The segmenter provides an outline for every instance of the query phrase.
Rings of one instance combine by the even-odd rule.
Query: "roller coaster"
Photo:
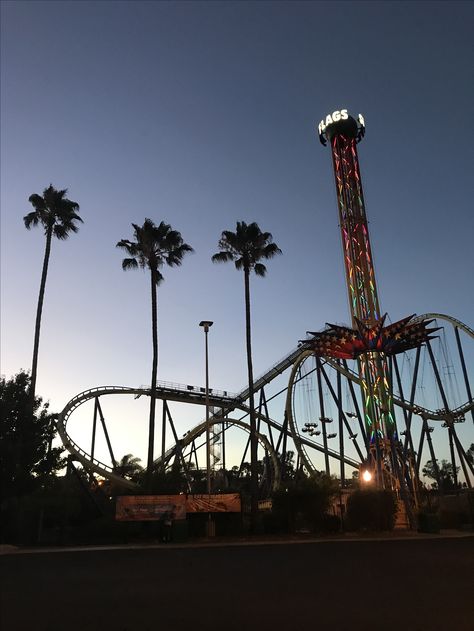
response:
[[[341,481],[346,479],[346,466],[356,471],[367,458],[367,437],[361,411],[360,377],[354,365],[329,358],[318,360],[301,343],[254,382],[254,389],[260,396],[257,414],[260,451],[270,462],[266,489],[276,490],[281,480],[281,464],[287,451],[294,450],[298,456],[298,463],[311,473],[321,470],[334,474],[334,461]],[[474,419],[474,408],[464,350],[467,340],[474,340],[474,331],[462,322],[444,314],[431,313],[420,316],[417,320],[435,320],[449,330],[435,358],[431,346],[405,353],[402,361],[393,360],[393,402],[396,407],[401,449],[413,456],[413,467],[419,477],[426,446],[431,460],[439,460],[431,435],[436,425],[445,435],[455,472],[459,463],[467,486],[471,488],[474,480],[474,470],[458,435],[457,426],[469,415]],[[134,489],[136,484],[116,474],[116,462],[101,403],[108,396],[152,396],[151,389],[117,386],[101,386],[81,392],[68,402],[59,417],[58,431],[65,447],[88,470],[125,488]],[[155,460],[156,466],[169,468],[177,458],[185,475],[192,459],[199,464],[197,452],[204,447],[205,421],[201,420],[182,437],[178,437],[167,402],[205,406],[205,389],[198,386],[174,384],[161,382],[153,395],[163,402],[163,410],[173,438],[172,444]],[[236,427],[248,433],[248,387],[237,394],[210,389],[209,400],[212,412],[213,440],[225,444],[227,430]],[[88,401],[94,401],[91,448],[89,453],[79,446],[68,433],[67,423],[75,410]],[[103,427],[110,458],[110,462],[102,462],[93,454],[98,423]],[[454,369],[461,374],[465,392],[464,400],[454,393],[449,381]],[[333,433],[328,430],[332,422],[337,426],[338,450],[329,446]],[[271,418],[268,410],[269,402],[278,399],[277,418]],[[284,377],[289,372],[286,385],[275,393],[268,393]],[[452,336],[456,342],[456,357],[447,347],[447,341]],[[427,405],[427,388],[432,402],[443,401],[443,408]],[[221,466],[214,456],[212,464],[215,472]],[[443,450],[442,440],[437,439],[438,450]],[[324,460],[318,462],[317,453]]]

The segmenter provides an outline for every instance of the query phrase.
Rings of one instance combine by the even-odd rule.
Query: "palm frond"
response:
[[[39,221],[39,217],[37,212],[33,211],[29,213],[23,218],[23,220],[26,228],[29,229],[33,226],[37,225]]]
[[[128,240],[120,240],[116,245],[116,247],[124,249],[129,255],[133,257],[138,256],[140,252],[138,248],[137,249],[137,244],[132,242]]]
[[[157,286],[161,284],[164,280],[164,277],[161,272],[157,269],[154,270],[155,279],[155,283]]]
[[[241,270],[246,268],[250,266],[246,265],[246,261],[244,257],[240,257],[236,259],[234,259],[236,269],[240,271]]]
[[[68,237],[70,232],[77,232],[77,227],[73,226],[69,227],[64,225],[65,224],[58,224],[53,227],[53,232],[54,236],[60,240],[66,240]]]
[[[280,248],[274,243],[269,243],[263,248],[262,252],[262,256],[266,259],[272,258],[278,254],[282,254],[282,252]]]
[[[265,277],[267,270],[265,265],[261,263],[256,263],[254,266],[254,271],[257,276]]]
[[[37,211],[44,211],[46,207],[45,201],[44,200],[40,195],[36,194],[32,194],[28,199],[28,200],[33,206]]]
[[[163,257],[166,262],[169,266],[181,266],[182,262],[184,256],[187,252],[192,253],[194,252],[193,248],[187,244],[183,243],[175,247],[171,248],[169,252],[165,252]]]
[[[126,258],[122,260],[122,269],[125,271],[132,269],[135,269],[139,267],[139,264],[136,259],[132,258]]]
[[[211,257],[212,262],[217,263],[222,263],[229,262],[234,260],[234,257],[232,253],[227,251],[222,251],[215,254]]]

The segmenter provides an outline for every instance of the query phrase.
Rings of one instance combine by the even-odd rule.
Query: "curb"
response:
[[[130,550],[173,549],[220,548],[226,547],[299,545],[310,544],[333,544],[342,543],[349,544],[353,542],[359,543],[363,542],[377,543],[408,541],[417,542],[429,540],[441,540],[474,538],[474,533],[464,532],[439,533],[438,534],[424,533],[415,533],[408,535],[399,535],[382,537],[368,536],[364,537],[358,536],[348,537],[294,539],[244,539],[223,541],[206,539],[192,542],[171,544],[155,543],[130,544],[92,545],[76,546],[23,548],[11,545],[0,545],[0,556],[16,554],[44,554],[57,553],[107,551]]]

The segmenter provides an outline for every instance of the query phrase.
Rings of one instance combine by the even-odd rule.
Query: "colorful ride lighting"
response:
[[[364,353],[379,352],[389,355],[394,355],[420,346],[427,341],[433,339],[433,334],[440,327],[427,328],[433,320],[409,323],[415,315],[409,316],[399,321],[384,327],[386,314],[373,326],[367,326],[358,319],[354,318],[357,325],[357,329],[327,323],[327,329],[321,332],[314,332],[308,331],[307,333],[314,336],[312,340],[304,340],[306,345],[315,355],[340,359],[355,359]]]

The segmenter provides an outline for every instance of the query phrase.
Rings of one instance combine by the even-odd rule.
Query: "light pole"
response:
[[[208,332],[213,323],[212,321],[200,321],[199,326],[203,327],[205,335],[205,395],[206,417],[206,463],[208,501],[210,505],[211,485],[211,473],[210,450],[210,434],[209,411],[209,372],[208,349]],[[207,536],[214,536],[215,532],[211,512],[209,512],[206,530]]]

